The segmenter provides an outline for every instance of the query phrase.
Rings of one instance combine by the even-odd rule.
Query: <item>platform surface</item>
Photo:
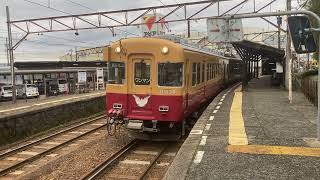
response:
[[[306,99],[302,93],[298,92],[293,92],[293,103],[289,104],[287,91],[280,88],[272,88],[270,85],[270,76],[264,76],[259,79],[254,79],[250,81],[248,87],[243,91],[237,87],[224,91],[217,96],[200,118],[175,158],[164,179],[320,179],[320,144],[316,141],[317,129],[316,123],[317,115],[317,109]]]
[[[42,99],[27,99],[26,101],[22,102],[21,101],[23,100],[19,100],[19,103],[13,104],[13,103],[9,101],[5,102],[0,102],[0,118],[2,118],[18,114],[23,113],[29,112],[45,108],[48,108],[67,103],[86,100],[86,99],[104,96],[106,94],[105,90],[100,90],[102,91],[94,91],[89,93],[77,94],[68,95],[52,96],[48,98]]]

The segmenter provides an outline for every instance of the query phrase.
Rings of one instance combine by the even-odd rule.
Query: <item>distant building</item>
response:
[[[92,48],[82,49],[75,52],[71,52],[63,56],[62,56],[58,58],[62,61],[89,61],[87,62],[94,61],[103,61],[103,47],[96,47]]]

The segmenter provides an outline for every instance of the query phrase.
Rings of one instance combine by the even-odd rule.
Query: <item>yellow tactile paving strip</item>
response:
[[[247,145],[248,143],[248,139],[245,130],[244,122],[242,114],[242,97],[241,86],[239,86],[235,91],[235,93],[230,112],[229,132],[229,144],[232,145]]]
[[[256,154],[275,155],[284,155],[301,156],[305,156],[320,157],[320,148],[302,147],[296,147],[280,146],[276,146],[258,145],[229,145],[227,148],[227,152],[232,153],[239,153]]]
[[[242,86],[240,86],[234,91],[235,93],[230,111],[229,134],[229,144],[225,151],[231,153],[240,153],[253,154],[276,155],[282,155],[301,156],[320,157],[320,148],[302,147],[279,146],[257,145],[248,145],[248,141],[245,129],[243,116],[242,115],[242,91],[241,93]]]

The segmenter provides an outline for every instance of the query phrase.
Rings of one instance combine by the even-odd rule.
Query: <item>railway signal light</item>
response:
[[[295,50],[298,54],[315,52],[317,48],[314,39],[312,32],[310,31],[311,25],[310,27],[310,22],[307,16],[292,16],[288,17],[288,23],[291,36],[294,46]]]

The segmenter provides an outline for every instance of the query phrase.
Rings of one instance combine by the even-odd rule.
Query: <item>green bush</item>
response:
[[[318,74],[318,70],[316,69],[312,70],[311,70],[300,73],[298,75],[299,78],[305,78],[309,76],[317,75]]]

